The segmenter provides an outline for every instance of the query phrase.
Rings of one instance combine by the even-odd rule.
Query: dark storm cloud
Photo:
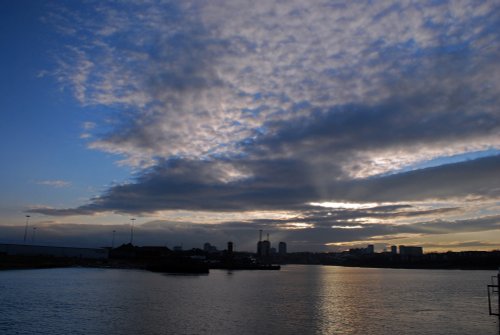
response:
[[[383,104],[375,106],[350,105],[335,108],[326,112],[317,111],[311,115],[292,121],[270,123],[266,126],[272,129],[277,129],[276,133],[264,137],[253,143],[255,152],[269,154],[284,153],[312,157],[318,154],[329,155],[342,160],[348,160],[342,154],[351,154],[357,151],[366,151],[383,149],[389,147],[402,147],[410,145],[419,145],[438,144],[444,141],[451,141],[473,139],[489,135],[497,135],[500,131],[500,120],[498,114],[479,110],[474,112],[471,108],[478,108],[466,101],[458,108],[437,105],[433,99],[452,99],[448,95],[441,96],[430,92],[419,96],[400,100],[396,98]],[[433,113],[429,110],[438,107],[446,110]]]
[[[499,196],[500,182],[498,175],[500,168],[500,155],[386,176],[342,181],[325,180],[320,193],[307,177],[307,168],[301,163],[294,161],[237,161],[249,171],[256,174],[243,180],[222,183],[220,179],[221,168],[211,161],[171,161],[161,167],[157,167],[140,177],[133,183],[111,187],[108,192],[87,205],[74,209],[33,209],[32,212],[54,215],[62,215],[111,211],[127,213],[143,213],[169,209],[179,209],[224,211],[271,209],[305,209],[305,203],[334,200],[358,202],[392,202],[459,197],[464,197],[470,195],[492,197]]]
[[[490,157],[413,171],[377,178],[370,178],[360,181],[355,181],[341,185],[334,192],[335,196],[360,201],[396,201],[415,200],[434,199],[472,195],[498,197],[500,189],[500,181],[498,177],[498,172],[500,168],[500,155]]]

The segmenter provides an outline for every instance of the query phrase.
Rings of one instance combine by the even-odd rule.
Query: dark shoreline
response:
[[[140,261],[106,260],[92,260],[65,258],[41,257],[11,256],[0,256],[0,271],[13,270],[43,269],[58,268],[80,267],[95,268],[118,269],[127,269],[148,270],[148,264]],[[334,266],[358,268],[391,269],[398,269],[439,270],[458,270],[473,271],[477,270],[486,271],[494,271],[499,269],[499,266],[477,266],[473,267],[469,266],[438,266],[409,264],[396,266],[368,264],[339,264],[303,263],[297,262],[295,263],[286,263],[289,265],[313,265]],[[209,269],[228,270],[260,270],[262,267],[248,268],[242,267],[233,269],[220,266],[208,266]],[[172,272],[165,268],[165,272]]]
[[[76,266],[127,269],[140,269],[165,272],[207,272],[211,269],[244,270],[279,270],[279,265],[292,264],[337,266],[352,267],[402,269],[477,270],[498,270],[500,263],[500,251],[471,251],[421,254],[417,255],[402,255],[388,252],[380,253],[361,253],[357,252],[323,253],[300,252],[281,254],[274,254],[259,259],[255,253],[226,251],[214,252],[208,252],[198,249],[194,249],[182,251],[172,251],[165,247],[139,247],[128,244],[113,249],[109,248],[95,249],[78,249],[70,248],[61,252],[60,248],[36,247],[39,254],[16,254],[0,253],[0,270],[23,269],[35,269],[69,267]]]

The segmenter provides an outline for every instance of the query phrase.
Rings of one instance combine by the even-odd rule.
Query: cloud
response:
[[[496,230],[500,228],[500,215],[496,215],[492,216],[488,216],[471,219],[458,220],[452,221],[437,220],[429,222],[421,222],[406,226],[401,230],[407,233],[443,234],[452,233]]]
[[[318,1],[306,5],[301,1],[216,1],[204,2],[150,1],[132,4],[108,2],[56,6],[50,20],[63,33],[66,44],[58,54],[56,75],[62,86],[70,89],[82,106],[95,106],[103,112],[83,125],[84,137],[90,148],[117,154],[122,164],[133,165],[138,173],[133,181],[112,187],[78,208],[32,208],[31,212],[57,216],[84,215],[107,212],[148,215],[175,211],[241,213],[260,211],[293,213],[292,217],[227,220],[221,227],[245,225],[245,229],[272,228],[299,243],[330,243],[404,234],[427,234],[445,231],[448,225],[431,221],[453,222],[453,228],[475,227],[483,229],[481,218],[498,214],[500,155],[499,81],[500,73],[499,5],[488,1],[395,3],[364,1],[337,3]],[[327,202],[356,204],[357,208],[318,208],[310,204]],[[354,230],[332,227],[359,227]]]
[[[498,138],[491,135],[498,123],[495,111],[498,100],[498,83],[495,78],[499,71],[496,4],[465,2],[455,6],[446,3],[398,4],[362,2],[333,5],[326,0],[305,6],[298,1],[257,3],[216,1],[208,3],[151,2],[132,5],[105,3],[89,6],[86,11],[71,9],[60,23],[74,40],[67,57],[61,57],[59,73],[62,82],[73,88],[75,95],[82,104],[100,105],[120,109],[119,113],[112,115],[111,129],[90,143],[90,147],[126,156],[124,162],[146,166],[174,157],[206,158],[239,153],[238,143],[253,140],[261,134],[280,132],[282,127],[294,130],[292,125],[309,118],[324,118],[336,132],[344,126],[335,148],[356,149],[357,164],[346,164],[344,169],[362,177],[371,171],[379,173],[431,158],[499,146]],[[491,123],[495,122],[483,135],[479,130]],[[351,141],[349,134],[359,134]],[[465,137],[459,137],[464,127]]]
[[[71,183],[67,181],[61,180],[41,180],[43,181],[39,181],[35,182],[39,185],[41,185],[48,186],[58,188],[63,188],[71,186]]]
[[[323,185],[318,189],[313,178],[309,178],[306,165],[302,162],[292,161],[251,161],[243,160],[236,163],[246,167],[248,177],[227,182],[224,166],[212,161],[168,161],[163,166],[152,169],[132,183],[112,187],[107,192],[87,205],[74,209],[65,210],[51,209],[32,209],[36,212],[54,215],[83,214],[108,211],[128,213],[144,213],[170,209],[204,210],[215,211],[304,209],[308,203],[326,201],[377,202],[391,202],[445,199],[455,197],[477,196],[498,198],[500,187],[497,176],[500,166],[500,156],[495,156],[375,178],[336,180],[332,178],[323,178]]]

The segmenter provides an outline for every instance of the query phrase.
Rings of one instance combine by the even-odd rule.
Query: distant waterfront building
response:
[[[173,249],[173,251],[183,251],[183,247],[181,246],[174,246]]]
[[[233,252],[233,242],[229,241],[227,244],[227,252],[230,254],[234,253]]]
[[[398,247],[394,245],[392,246],[391,247],[391,254],[395,254],[394,255],[398,253],[397,248]]]
[[[101,249],[93,248],[83,248],[65,247],[45,246],[31,245],[9,244],[0,244],[0,254],[19,256],[17,255],[26,256],[48,256],[60,258],[69,258],[92,259],[107,259],[109,255],[108,249],[100,248]]]
[[[279,242],[278,251],[280,255],[283,255],[287,254],[287,244],[284,242]]]
[[[369,245],[365,248],[350,248],[348,252],[353,255],[363,255],[374,254],[374,245]]]
[[[271,250],[271,244],[269,240],[269,234],[267,234],[267,240],[262,241],[262,230],[259,230],[259,240],[257,244],[257,256],[262,258],[266,258],[270,256]]]
[[[263,257],[269,257],[271,249],[271,245],[270,241],[266,240],[264,241],[259,241],[258,244],[258,256]]]
[[[207,243],[204,243],[203,250],[208,253],[217,252],[217,250],[216,246],[211,245],[209,242],[205,242]]]
[[[401,245],[400,247],[399,245],[399,252],[401,256],[419,256],[423,255],[423,248],[419,246],[405,246]]]

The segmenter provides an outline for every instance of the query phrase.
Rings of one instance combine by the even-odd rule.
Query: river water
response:
[[[498,318],[488,315],[486,285],[495,271],[421,270],[381,269],[288,265],[280,271],[234,271],[212,270],[209,275],[193,276],[170,275],[134,270],[79,268],[4,271],[0,273],[0,334],[238,334],[485,334],[499,334]]]

